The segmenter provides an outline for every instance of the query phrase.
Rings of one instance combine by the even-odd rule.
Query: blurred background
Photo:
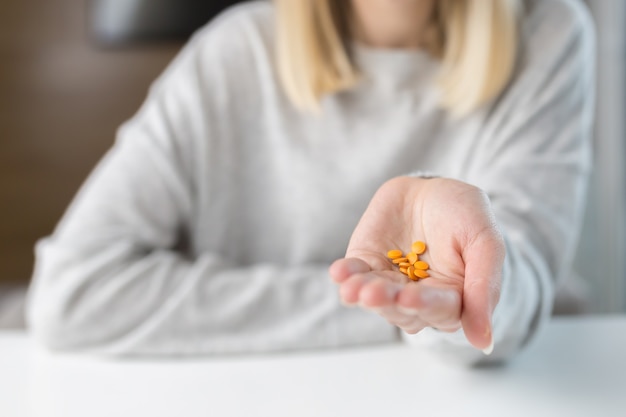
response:
[[[50,233],[80,185],[106,150],[112,145],[117,127],[134,113],[143,100],[151,83],[175,55],[191,33],[224,8],[240,1],[173,0],[49,0],[34,3],[17,0],[1,0],[0,5],[0,327],[23,327],[23,302],[33,265],[33,247],[38,239]],[[624,169],[625,156],[626,74],[626,3],[621,0],[587,0],[598,30],[597,113],[594,139],[595,165],[582,239],[576,260],[575,273],[566,288],[560,290],[557,313],[626,313],[626,179]]]

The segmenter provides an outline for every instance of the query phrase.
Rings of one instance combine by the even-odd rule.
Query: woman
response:
[[[355,0],[347,1],[284,0],[248,2],[230,10],[198,32],[153,87],[138,114],[120,129],[117,142],[91,175],[52,236],[39,243],[28,317],[35,335],[51,349],[80,349],[109,354],[215,354],[326,347],[405,340],[431,345],[468,363],[508,358],[523,346],[549,317],[555,282],[568,272],[581,219],[590,159],[593,36],[589,18],[580,4],[564,0],[518,2],[510,0]],[[384,256],[389,248],[405,249],[417,239],[426,241],[431,277],[413,284],[400,274]]]

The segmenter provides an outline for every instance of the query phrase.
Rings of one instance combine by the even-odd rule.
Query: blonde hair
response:
[[[428,49],[431,54],[441,60],[441,71],[437,82],[441,92],[441,106],[457,114],[466,114],[497,97],[508,83],[514,68],[517,49],[517,19],[521,0],[435,0],[435,12],[431,23]],[[289,97],[300,109],[317,110],[322,97],[354,86],[359,81],[359,71],[351,57],[348,21],[349,0],[274,0],[277,6],[278,60],[281,81]]]

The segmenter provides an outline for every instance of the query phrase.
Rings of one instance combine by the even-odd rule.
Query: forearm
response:
[[[335,286],[327,279],[327,265],[313,265],[298,267],[283,267],[276,265],[258,265],[242,268],[234,268],[209,255],[190,261],[171,251],[157,251],[147,254],[129,254],[122,245],[107,245],[88,255],[49,240],[38,246],[39,265],[35,275],[28,307],[29,322],[35,336],[53,350],[83,350],[112,355],[208,354],[258,352],[324,347],[391,341],[397,336],[395,329],[374,314],[356,309],[348,309],[340,305]]]

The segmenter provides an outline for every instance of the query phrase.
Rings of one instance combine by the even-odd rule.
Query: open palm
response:
[[[338,283],[341,297],[346,304],[356,304],[375,311],[408,333],[415,333],[428,326],[444,331],[455,331],[462,327],[470,343],[481,349],[490,349],[492,341],[491,316],[499,297],[502,268],[505,253],[503,240],[497,228],[488,198],[480,189],[458,181],[440,178],[428,179],[405,177],[398,177],[387,182],[377,191],[353,233],[345,257],[335,262],[330,269],[330,276]],[[411,281],[394,266],[386,256],[388,249],[399,249],[406,253],[410,251],[411,245],[417,239],[427,243],[427,251],[419,257],[430,265],[430,277],[416,282]]]

